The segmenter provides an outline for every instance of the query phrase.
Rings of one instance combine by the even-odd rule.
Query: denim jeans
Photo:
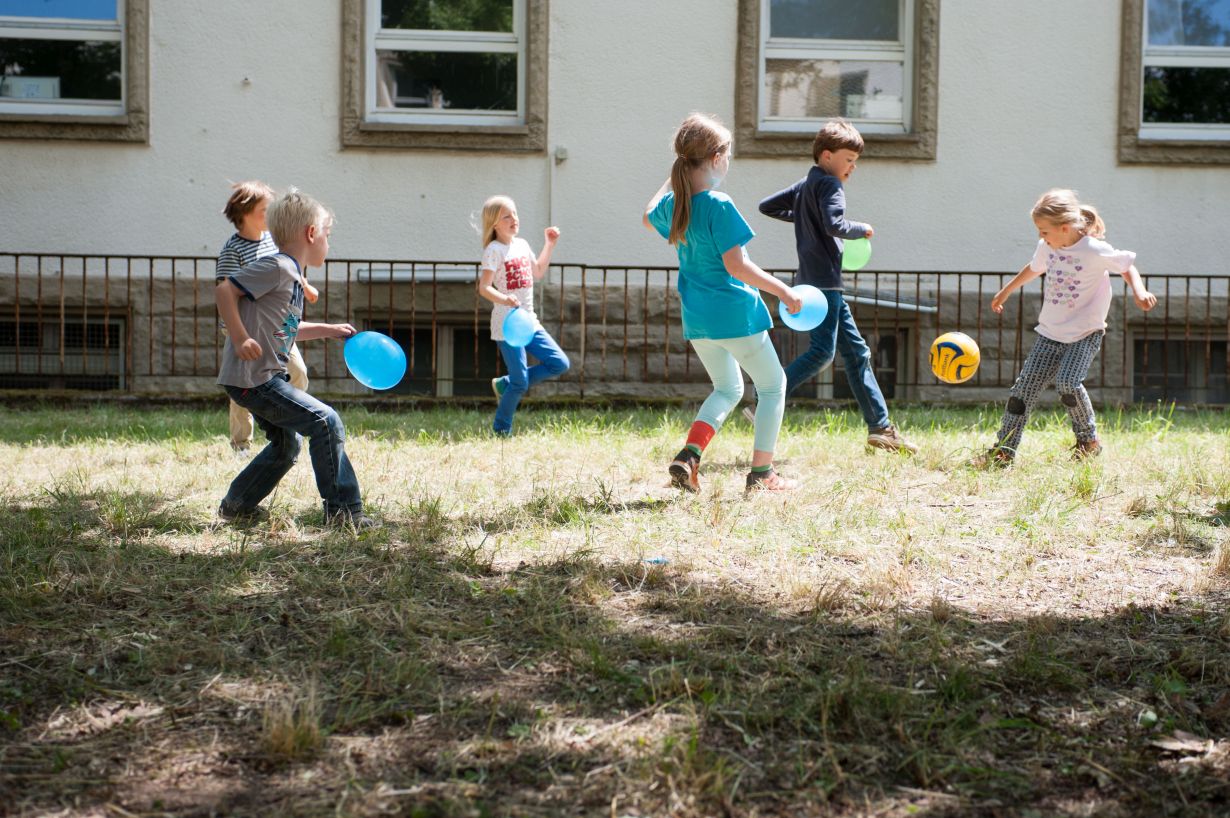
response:
[[[870,349],[864,341],[840,290],[823,290],[829,306],[825,320],[810,332],[810,346],[784,369],[787,377],[786,394],[790,395],[801,385],[833,362],[836,351],[842,355],[845,374],[866,423],[869,429],[882,429],[890,424],[888,409],[872,367]]]
[[[357,479],[344,450],[345,431],[340,417],[332,408],[291,385],[284,376],[278,376],[259,386],[247,389],[229,386],[223,387],[233,401],[251,412],[257,425],[263,430],[269,442],[234,479],[222,503],[231,512],[241,512],[253,509],[270,494],[296,461],[301,446],[300,435],[309,438],[309,451],[317,485],[326,517],[339,513],[357,513],[363,509]]]
[[[499,434],[507,434],[511,432],[514,413],[529,387],[546,379],[564,374],[570,367],[569,358],[545,330],[539,329],[525,347],[514,347],[502,341],[497,342],[508,370],[506,389],[500,399],[493,424],[493,430]],[[527,351],[541,362],[533,366],[528,366],[526,355]]]

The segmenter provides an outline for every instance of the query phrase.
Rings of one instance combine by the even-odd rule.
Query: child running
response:
[[[970,463],[976,467],[1011,465],[1018,450],[1028,415],[1046,384],[1053,379],[1061,401],[1069,416],[1076,439],[1072,458],[1078,460],[1100,455],[1103,447],[1097,436],[1094,412],[1083,382],[1103,342],[1112,295],[1109,272],[1119,273],[1130,287],[1137,307],[1148,312],[1158,303],[1156,297],[1146,290],[1134,264],[1135,252],[1117,250],[1104,240],[1105,224],[1094,207],[1082,204],[1072,190],[1054,189],[1044,194],[1035,204],[1031,214],[1040,237],[1033,259],[992,298],[991,309],[1002,314],[1007,297],[1030,281],[1045,273],[1043,304],[1036,329],[1038,337],[1013,387],[995,445]]]
[[[482,241],[484,248],[478,285],[479,295],[493,304],[490,327],[491,337],[497,342],[508,371],[508,375],[491,380],[498,402],[492,430],[499,436],[511,436],[513,417],[520,402],[529,387],[546,379],[564,374],[571,367],[568,357],[538,321],[533,309],[533,282],[542,278],[549,267],[551,255],[560,235],[559,229],[553,226],[545,228],[543,249],[536,258],[527,240],[518,237],[519,221],[515,203],[507,196],[497,195],[489,198],[482,208]],[[515,347],[505,342],[503,324],[509,313],[516,308],[524,310],[537,326],[534,335],[524,347]],[[527,351],[540,362],[532,367],[528,365]]]
[[[700,491],[699,466],[703,451],[743,396],[744,384],[740,367],[751,376],[759,397],[754,420],[754,449],[751,470],[746,479],[746,490],[786,491],[796,487],[796,481],[781,477],[773,470],[773,455],[783,415],[786,377],[768,333],[773,321],[757,290],[765,290],[785,302],[790,313],[797,313],[803,305],[790,288],[751,262],[744,247],[755,235],[728,195],[716,190],[730,170],[732,144],[731,133],[713,117],[693,113],[683,121],[673,137],[675,159],[668,179],[648,203],[642,223],[675,246],[679,260],[678,280],[684,337],[690,341],[715,387],[701,406],[683,447],[668,468],[673,486],[692,492]]]

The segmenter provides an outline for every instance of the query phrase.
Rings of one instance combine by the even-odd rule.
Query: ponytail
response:
[[[1105,225],[1098,212],[1093,206],[1087,205],[1081,205],[1080,212],[1085,224],[1085,234],[1094,238],[1104,238],[1105,234]]]
[[[671,244],[686,244],[685,236],[691,218],[692,172],[715,156],[729,149],[731,141],[731,134],[716,118],[694,112],[686,118],[676,131],[673,142],[676,157],[671,170],[671,186],[674,197],[674,209],[668,239]]]

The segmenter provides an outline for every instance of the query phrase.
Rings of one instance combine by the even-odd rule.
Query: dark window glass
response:
[[[458,396],[486,396],[492,394],[490,380],[503,372],[497,363],[500,356],[497,345],[491,340],[489,327],[484,319],[477,334],[472,327],[458,327],[453,329],[453,395]]]
[[[1143,105],[1143,121],[1147,123],[1199,123],[1222,124],[1230,123],[1230,68],[1204,68],[1148,66],[1144,72]]]
[[[117,0],[0,0],[0,16],[80,19],[113,21],[117,19]]]
[[[381,27],[390,29],[513,32],[513,0],[381,0]]]
[[[860,0],[856,7],[846,0],[770,0],[770,36],[776,38],[796,38],[852,40],[899,41],[898,0]]]
[[[1136,339],[1134,345],[1133,398],[1138,402],[1175,401],[1179,402],[1230,403],[1230,391],[1227,387],[1226,341],[1195,342]]]
[[[1230,46],[1230,0],[1148,0],[1148,44],[1156,46],[1196,46],[1215,47]]]
[[[872,366],[881,390],[886,399],[895,398],[895,388],[898,378],[898,353],[900,340],[895,333],[883,333],[877,337],[873,336],[867,338],[872,354]],[[843,358],[839,354],[835,356],[833,375],[833,387],[832,392],[834,399],[845,400],[855,399],[844,370]]]
[[[464,110],[517,111],[517,55],[500,53],[428,52],[398,52],[381,50],[377,52],[378,68],[377,107],[424,108]]]
[[[400,383],[387,392],[400,395],[435,395],[432,361],[435,351],[431,328],[412,329],[405,326],[395,326],[390,330],[386,324],[375,323],[367,328],[388,334],[400,345],[407,355],[407,371]]]
[[[122,99],[121,45],[116,42],[87,42],[67,40],[4,39],[0,39],[0,96],[44,100],[66,99],[75,100],[118,101]]]

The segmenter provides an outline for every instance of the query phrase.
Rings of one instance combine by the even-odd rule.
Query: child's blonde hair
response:
[[[731,134],[715,117],[694,112],[686,118],[676,131],[672,142],[676,156],[671,171],[671,186],[674,196],[674,210],[668,239],[671,244],[686,244],[685,235],[690,222],[690,203],[692,195],[692,172],[718,154],[729,150],[731,145]]]
[[[294,241],[307,227],[312,226],[322,230],[333,224],[333,213],[313,198],[292,186],[270,204],[267,213],[267,225],[274,241],[279,247],[283,247]]]
[[[1034,205],[1031,212],[1032,218],[1047,221],[1056,225],[1070,224],[1076,226],[1079,232],[1094,238],[1104,238],[1106,226],[1095,207],[1080,202],[1075,191],[1067,189],[1052,189],[1043,194]]]
[[[835,118],[825,123],[818,131],[814,139],[812,148],[814,162],[819,163],[821,155],[826,150],[833,152],[843,149],[847,149],[861,155],[865,147],[864,139],[854,125],[842,118]]]
[[[256,208],[261,201],[274,199],[274,191],[268,184],[258,180],[247,180],[232,184],[232,192],[222,212],[226,217],[236,228],[240,228],[244,218]]]
[[[515,210],[515,202],[507,195],[493,195],[484,202],[481,213],[481,240],[484,248],[492,241],[496,239],[496,225],[504,209]]]

